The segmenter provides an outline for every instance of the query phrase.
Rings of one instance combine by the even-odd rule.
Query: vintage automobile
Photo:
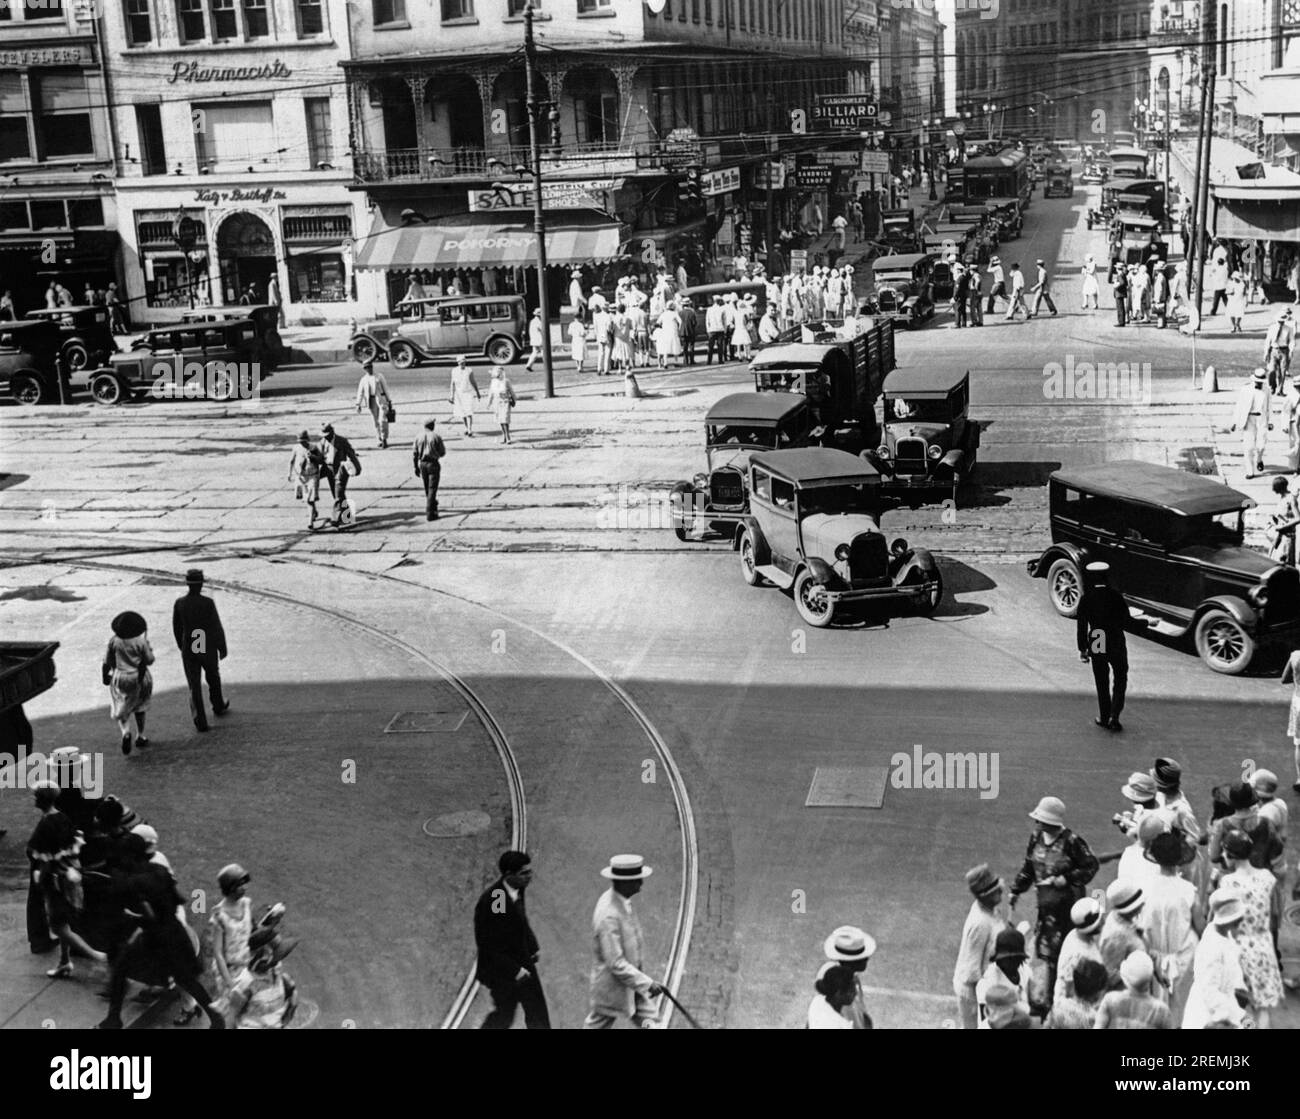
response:
[[[1087,211],[1088,228],[1093,228],[1095,224],[1110,220],[1119,210],[1129,210],[1146,214],[1164,223],[1167,212],[1167,206],[1164,183],[1159,180],[1117,180],[1104,185],[1100,205]]]
[[[388,344],[402,323],[401,317],[387,317],[362,323],[349,340],[349,348],[354,359],[359,363],[388,360]]]
[[[969,418],[969,373],[956,373],[935,369],[914,368],[894,370],[885,380],[883,438],[880,446],[864,455],[881,473],[884,492],[915,500],[931,492],[956,500],[960,487],[968,480],[975,469],[980,438],[980,425]]]
[[[62,392],[60,386],[59,353],[63,339],[58,325],[47,320],[0,321],[0,397],[6,396],[18,403],[31,405],[46,402],[60,402],[68,398],[72,389],[65,370],[62,374],[63,379]]]
[[[875,406],[887,374],[896,367],[893,322],[884,318],[862,334],[849,339],[812,343],[776,345],[760,351],[750,364],[757,393],[798,393],[808,401],[814,427],[809,441],[856,451],[877,445],[878,435]]]
[[[1110,238],[1110,260],[1128,264],[1144,264],[1153,254],[1163,261],[1168,260],[1168,244],[1159,235],[1159,222],[1149,216],[1131,211],[1119,211],[1111,221]]]
[[[684,542],[691,533],[707,529],[730,536],[749,508],[747,468],[750,456],[755,451],[781,449],[807,445],[814,424],[808,402],[802,395],[765,393],[736,393],[722,398],[710,408],[705,418],[707,473],[697,474],[691,482],[679,482],[672,488],[670,509],[675,535]]]
[[[1068,163],[1058,162],[1053,162],[1048,165],[1047,174],[1047,181],[1044,192],[1044,198],[1060,197],[1072,199],[1074,192],[1072,171]]]
[[[1149,162],[1147,151],[1129,146],[1113,146],[1108,153],[1111,165],[1111,179],[1146,179]]]
[[[955,288],[955,278],[953,274],[952,264],[947,259],[936,259],[933,265],[931,273],[931,296],[937,302],[948,301],[952,299]]]
[[[400,325],[387,341],[388,360],[399,369],[410,368],[425,360],[462,354],[481,353],[496,365],[507,365],[515,361],[526,346],[528,315],[523,297],[519,295],[495,295],[491,296],[456,296],[414,301],[403,306]]]
[[[116,349],[116,342],[110,327],[108,307],[99,306],[69,306],[52,309],[33,310],[29,314],[31,319],[53,322],[59,327],[62,339],[60,352],[70,372],[79,371],[89,366],[102,364]]]
[[[1049,477],[1048,489],[1052,544],[1028,564],[1030,575],[1046,579],[1051,603],[1063,617],[1076,617],[1087,563],[1101,560],[1111,565],[1111,583],[1157,634],[1178,638],[1189,635],[1206,666],[1219,673],[1237,674],[1247,670],[1260,644],[1294,637],[1300,626],[1300,572],[1243,545],[1243,513],[1255,504],[1251,498],[1215,480],[1168,467],[1134,461],[1116,461],[1093,466],[1058,470]]]
[[[98,403],[110,405],[141,396],[157,399],[205,398],[224,401],[253,392],[273,371],[260,359],[266,348],[257,323],[247,316],[215,318],[155,328],[133,340],[131,349],[111,355],[107,366],[84,372],[92,397]],[[188,362],[192,371],[201,367],[204,377],[187,376],[185,367]]]
[[[286,348],[279,332],[279,311],[277,307],[269,305],[235,305],[220,307],[196,308],[182,313],[182,323],[224,322],[244,320],[251,321],[255,327],[254,341],[249,351],[251,360],[259,362],[264,368],[273,369],[286,358]]]
[[[915,212],[910,209],[881,210],[881,240],[887,248],[896,253],[910,253],[916,251],[918,244],[918,232]]]
[[[1023,227],[1022,208],[1018,199],[1005,197],[986,200],[985,205],[989,215],[989,223],[996,229],[999,239],[1003,241],[1020,238]]]
[[[31,726],[23,710],[23,705],[51,688],[57,679],[54,655],[61,643],[44,641],[24,642],[0,641],[0,749],[8,753],[11,758],[17,755],[19,745],[30,749],[32,745]]]
[[[1100,185],[1105,183],[1107,179],[1107,172],[1104,164],[1094,162],[1085,164],[1079,180],[1084,185]]]
[[[742,576],[751,587],[768,582],[792,591],[799,617],[816,628],[829,626],[837,614],[870,603],[905,603],[921,614],[932,614],[943,597],[941,570],[928,550],[911,549],[901,537],[888,546],[879,526],[879,475],[865,460],[837,449],[808,448],[754,454],[749,463],[750,510],[736,539]]]
[[[908,328],[918,327],[936,313],[930,283],[935,258],[931,254],[914,253],[902,255],[879,257],[872,262],[873,289],[866,301],[869,315],[887,317],[901,322]]]

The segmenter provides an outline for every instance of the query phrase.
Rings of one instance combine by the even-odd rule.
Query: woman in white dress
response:
[[[103,677],[110,690],[112,717],[118,722],[122,753],[129,756],[133,747],[147,747],[149,743],[144,733],[147,712],[149,708],[153,689],[153,682],[149,667],[156,660],[147,636],[147,625],[140,615],[131,610],[117,615],[110,624],[114,634],[108,645],[103,665]]]
[[[481,393],[475,381],[473,371],[468,368],[464,356],[458,356],[451,377],[449,400],[453,409],[453,418],[463,421],[465,433],[468,438],[473,438],[473,419],[475,403],[481,400]]]
[[[1085,309],[1098,309],[1099,284],[1097,279],[1095,257],[1091,254],[1087,254],[1081,271],[1083,277],[1082,286],[1082,304]]]
[[[1300,650],[1296,650],[1291,653],[1280,679],[1281,684],[1291,683],[1293,689],[1290,704],[1287,731],[1293,742],[1296,779],[1292,789],[1300,794]]]
[[[586,329],[580,316],[575,314],[567,329],[572,358],[577,372],[582,373],[584,364],[586,345]]]
[[[1227,294],[1227,312],[1231,325],[1230,333],[1242,333],[1242,320],[1246,311],[1247,293],[1247,287],[1240,272],[1233,272],[1228,283]]]
[[[500,426],[502,444],[511,443],[510,430],[511,412],[516,400],[512,385],[506,377],[502,368],[498,367],[493,370],[488,397],[488,405],[493,411]]]
[[[752,335],[749,328],[753,321],[754,303],[751,296],[742,301],[738,301],[735,306],[732,333],[730,343],[739,360],[749,361],[751,357]]]
[[[633,325],[628,317],[626,307],[620,303],[613,319],[613,343],[611,359],[613,366],[626,376],[631,373],[633,361]]]
[[[1168,999],[1174,1028],[1180,1026],[1191,988],[1193,960],[1205,921],[1194,883],[1180,875],[1181,868],[1192,865],[1196,858],[1196,849],[1180,830],[1174,829],[1155,836],[1147,848],[1145,857],[1160,868],[1157,876],[1144,882],[1143,891],[1146,902],[1138,921],[1161,983],[1158,989]]]
[[[1181,1029],[1205,1029],[1213,1024],[1221,1027],[1240,1028],[1244,1014],[1237,996],[1245,997],[1246,985],[1240,962],[1240,950],[1233,935],[1245,914],[1240,898],[1231,890],[1219,889],[1208,898],[1211,917],[1194,954],[1193,977]]]
[[[668,303],[658,320],[654,340],[659,368],[667,368],[667,358],[673,358],[675,366],[680,365],[683,352],[681,333],[682,329],[682,320],[675,301]]]

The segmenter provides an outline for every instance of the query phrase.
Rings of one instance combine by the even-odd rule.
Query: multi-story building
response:
[[[818,95],[846,92],[855,64],[839,0],[540,0],[535,17],[544,199],[551,229],[548,286],[558,307],[568,286],[568,267],[633,258],[640,265],[686,257],[691,275],[703,275],[703,258],[753,249],[765,234],[769,192],[775,226],[792,222],[820,191],[823,214],[829,220],[826,176],[806,190],[780,156],[810,143],[819,133]],[[360,0],[353,29],[353,57],[346,65],[352,146],[358,153],[356,189],[376,207],[376,220],[356,258],[362,267],[387,274],[391,300],[401,295],[410,272],[487,292],[518,290],[535,297],[534,240],[531,233],[527,91],[522,58],[524,0]],[[762,170],[775,162],[770,193]],[[856,117],[844,131],[858,137]]]
[[[1300,0],[1284,0],[1277,6],[1271,68],[1260,76],[1258,105],[1263,126],[1265,153],[1270,162],[1300,172]]]
[[[100,290],[117,277],[114,202],[111,180],[113,152],[111,123],[105,107],[108,99],[96,26],[90,7],[74,7],[71,0],[45,0],[39,3],[5,3],[0,9],[0,287],[11,290],[20,313],[45,304],[44,290],[56,278],[80,299],[87,283]]]
[[[378,292],[368,277],[354,275],[352,248],[358,229],[368,223],[364,199],[347,189],[352,177],[345,84],[339,63],[347,56],[350,6],[342,0],[109,0],[102,23],[117,149],[117,200],[125,281],[133,320],[168,322],[192,306],[232,304],[246,297],[263,302],[271,276],[277,276],[289,323],[343,321],[372,312]],[[193,245],[177,243],[177,222],[184,215],[198,235]]]

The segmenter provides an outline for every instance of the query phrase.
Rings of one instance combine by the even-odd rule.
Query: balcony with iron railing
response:
[[[480,179],[509,176],[518,167],[531,167],[532,157],[529,146],[513,145],[487,148],[477,147],[393,149],[362,152],[353,157],[357,182],[420,182],[461,179]],[[655,154],[668,145],[637,144],[600,141],[559,145],[543,145],[541,149],[541,170],[553,173],[617,174],[656,167]]]

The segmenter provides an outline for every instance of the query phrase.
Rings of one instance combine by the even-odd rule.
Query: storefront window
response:
[[[348,298],[345,267],[341,254],[289,256],[289,297],[291,302],[345,302]]]

